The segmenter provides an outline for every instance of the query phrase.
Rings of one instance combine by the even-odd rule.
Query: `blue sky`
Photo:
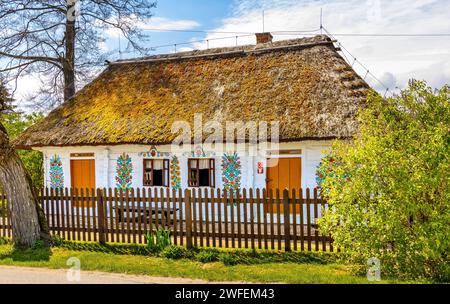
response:
[[[444,0],[181,0],[159,0],[153,17],[140,27],[145,28],[163,28],[170,29],[253,32],[260,32],[262,28],[262,11],[265,10],[265,27],[268,32],[318,29],[320,22],[320,9],[323,9],[323,18],[326,29],[335,34],[362,33],[378,34],[383,33],[404,33],[408,34],[419,33],[450,33],[450,0]],[[450,83],[450,37],[353,37],[336,35],[339,42],[393,92],[406,87],[409,79],[413,78],[425,80],[432,86],[437,88]],[[148,46],[153,46],[207,39],[220,38],[231,34],[211,33],[180,33],[166,32],[160,33],[150,32],[150,41]],[[117,48],[119,38],[112,32],[105,32],[105,36],[109,38],[109,42],[102,47],[110,51]],[[235,44],[235,39],[212,40],[208,46],[213,47],[231,46]],[[188,45],[178,46],[177,51],[207,48],[205,42],[194,42]],[[381,92],[386,89],[370,76],[367,80],[370,85]],[[238,44],[255,44],[255,37],[239,38]],[[299,38],[302,34],[295,35],[274,35],[276,40]],[[32,90],[40,84],[28,78],[26,88]],[[158,49],[154,53],[169,53],[174,51],[174,46]],[[367,70],[357,64],[352,67],[363,77]],[[119,59],[118,51],[110,60]],[[123,54],[122,58],[135,56],[133,54]],[[348,61],[354,61],[347,53]]]

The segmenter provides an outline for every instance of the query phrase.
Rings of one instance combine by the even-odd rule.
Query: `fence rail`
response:
[[[165,189],[133,189],[123,192],[116,189],[46,189],[40,192],[40,203],[46,215],[52,235],[58,235],[68,240],[108,243],[145,243],[147,233],[162,228],[171,230],[172,243],[190,248],[195,246],[206,247],[247,248],[280,250],[323,251],[334,251],[332,239],[327,235],[323,235],[319,232],[317,221],[328,206],[325,201],[321,199],[316,190],[284,191],[276,190],[244,189],[234,194],[218,189],[196,189],[181,191]],[[8,203],[5,195],[0,194],[0,236],[11,237]]]

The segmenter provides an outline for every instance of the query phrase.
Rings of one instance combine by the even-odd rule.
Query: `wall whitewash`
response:
[[[132,175],[132,188],[143,187],[143,165],[144,153],[150,152],[151,147],[143,145],[119,145],[116,146],[43,147],[35,149],[43,152],[44,156],[45,186],[51,187],[50,174],[50,161],[52,156],[56,155],[60,156],[63,172],[64,187],[71,188],[70,160],[77,159],[95,159],[95,177],[96,187],[103,188],[116,187],[116,167],[118,158],[125,153],[132,159],[133,170]],[[302,161],[301,171],[302,185],[303,188],[312,188],[316,187],[316,181],[315,176],[317,167],[320,163],[324,152],[330,149],[331,145],[331,141],[305,141],[301,142],[279,143],[279,150],[301,150],[301,154],[295,155],[281,155],[278,157],[301,157]],[[241,178],[241,188],[266,188],[266,157],[262,156],[250,156],[243,152],[238,152],[240,158],[242,175]],[[188,166],[187,161],[189,156],[185,154],[177,155],[180,163],[181,183],[181,189],[187,188],[188,176]],[[221,163],[223,152],[211,152],[214,156],[210,157],[215,159],[216,188],[223,188]],[[166,146],[156,146],[157,151],[163,154],[167,159],[172,147],[168,145]],[[77,153],[93,153],[94,157],[72,157]],[[264,174],[258,174],[258,165],[261,161],[264,165]]]

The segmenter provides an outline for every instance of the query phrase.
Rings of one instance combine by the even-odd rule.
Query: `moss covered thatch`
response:
[[[204,122],[213,119],[223,122],[240,120],[245,121],[280,121],[280,141],[310,139],[326,139],[352,136],[356,129],[356,111],[364,102],[368,86],[343,59],[337,52],[331,40],[325,36],[316,37],[276,42],[262,45],[188,52],[168,55],[159,55],[132,61],[121,61],[110,64],[100,76],[82,90],[72,99],[50,113],[46,119],[28,129],[15,143],[18,147],[80,145],[104,145],[134,143],[139,144],[164,144],[172,142],[176,135],[171,132],[172,122],[182,120],[193,123],[194,113],[202,113]]]

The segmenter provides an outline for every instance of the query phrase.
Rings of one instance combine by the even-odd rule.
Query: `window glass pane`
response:
[[[151,169],[152,165],[151,167],[151,161],[145,161],[145,168],[147,169]]]
[[[154,160],[153,163],[153,169],[156,170],[162,170],[163,168],[163,160]]]
[[[199,172],[199,186],[210,186],[209,175],[209,169],[200,169]]]
[[[190,160],[190,166],[192,169],[196,169],[197,167],[197,160]]]
[[[153,186],[163,186],[163,170],[153,170]]]
[[[200,159],[199,162],[199,169],[209,169],[209,159]]]

